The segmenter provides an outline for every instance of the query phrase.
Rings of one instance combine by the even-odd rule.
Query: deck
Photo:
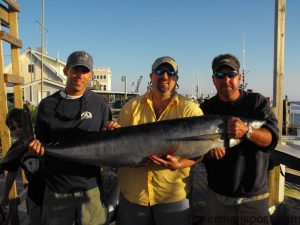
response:
[[[14,218],[14,222],[12,223],[2,223],[0,219],[0,225],[18,224],[19,223],[21,225],[30,225],[29,216],[28,218],[26,206],[26,201],[22,201],[21,204],[18,205],[18,213],[17,217]],[[16,180],[17,192],[18,193],[22,193],[24,190],[21,174],[20,170],[18,173],[18,175]],[[1,175],[0,176],[0,198],[2,198],[2,195],[4,190],[5,182],[5,178],[3,174]],[[8,214],[8,212],[6,213]],[[8,217],[8,215],[6,216]]]

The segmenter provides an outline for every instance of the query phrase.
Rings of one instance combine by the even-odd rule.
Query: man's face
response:
[[[83,66],[76,66],[72,68],[65,67],[64,72],[67,77],[67,81],[66,90],[67,94],[76,96],[77,95],[82,95],[85,91],[88,84],[92,77],[92,73],[87,67]]]
[[[234,77],[232,77],[228,76],[228,73],[235,72],[232,68],[227,66],[224,66],[217,70],[219,71],[216,72],[225,73],[225,76],[222,78],[215,76],[213,76],[213,82],[221,99],[224,100],[228,101],[235,100],[239,95],[239,89],[241,78],[240,74],[238,74]]]
[[[152,87],[154,91],[157,91],[161,93],[166,93],[171,92],[175,90],[176,83],[178,78],[177,75],[173,76],[170,74],[174,73],[174,71],[171,65],[167,64],[162,64],[153,72],[150,75],[152,83]],[[168,74],[169,71],[169,76]]]

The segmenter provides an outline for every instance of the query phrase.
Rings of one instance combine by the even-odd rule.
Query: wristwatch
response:
[[[244,135],[243,137],[245,140],[250,138],[250,137],[253,132],[253,130],[251,126],[249,124],[248,126],[248,130]]]

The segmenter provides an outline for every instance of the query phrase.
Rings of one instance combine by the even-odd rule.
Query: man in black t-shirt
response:
[[[229,138],[244,139],[242,143],[234,147],[226,149],[220,148],[211,150],[207,155],[204,160],[207,172],[207,177],[208,185],[210,190],[207,203],[207,214],[203,221],[207,224],[270,224],[270,220],[268,210],[268,199],[267,172],[269,160],[269,152],[275,148],[278,140],[278,133],[277,120],[271,110],[267,99],[260,94],[247,92],[240,89],[241,75],[239,71],[240,67],[240,63],[236,57],[230,54],[218,55],[213,59],[212,66],[213,74],[212,79],[217,91],[217,95],[207,100],[200,105],[205,115],[214,114],[229,115],[233,116],[227,121],[227,132]],[[242,121],[240,117],[248,118],[256,120],[264,120],[267,122],[259,129],[255,129]]]
[[[90,54],[83,51],[75,51],[68,58],[64,73],[67,77],[66,88],[42,100],[39,105],[36,120],[36,126],[35,131],[37,139],[29,144],[29,150],[39,155],[44,155],[44,150],[43,145],[49,143],[53,143],[84,138],[87,133],[92,132],[100,132],[104,127],[105,123],[109,120],[111,115],[108,105],[101,96],[87,89],[87,86],[93,75],[93,60]],[[52,225],[71,225],[77,220],[79,224],[86,225],[97,225],[104,224],[106,220],[106,214],[101,202],[99,190],[97,184],[97,179],[100,171],[99,167],[80,164],[65,160],[61,160],[47,155],[45,155],[43,172],[45,177],[46,187],[44,198],[43,213],[43,224]]]

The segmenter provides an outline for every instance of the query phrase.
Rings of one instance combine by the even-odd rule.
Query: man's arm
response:
[[[253,130],[251,135],[249,136],[248,140],[257,145],[261,147],[267,147],[271,144],[272,140],[272,135],[270,131],[268,129],[264,128],[259,128],[261,129],[251,129]]]
[[[231,138],[237,139],[241,139],[245,136],[249,129],[250,129],[248,125],[243,122],[240,118],[236,117],[231,117],[227,122],[227,129],[228,137]],[[263,147],[268,147],[272,142],[272,135],[270,131],[266,128],[263,127],[259,129],[253,129],[252,127],[252,131],[251,133],[247,139],[258,146]]]
[[[29,151],[37,155],[42,156],[44,155],[44,148],[42,145],[41,141],[46,142],[48,142],[48,138],[47,140],[48,134],[48,130],[43,121],[41,118],[43,117],[42,112],[43,102],[41,102],[38,107],[35,124],[35,129],[36,139],[29,143],[28,148]]]

